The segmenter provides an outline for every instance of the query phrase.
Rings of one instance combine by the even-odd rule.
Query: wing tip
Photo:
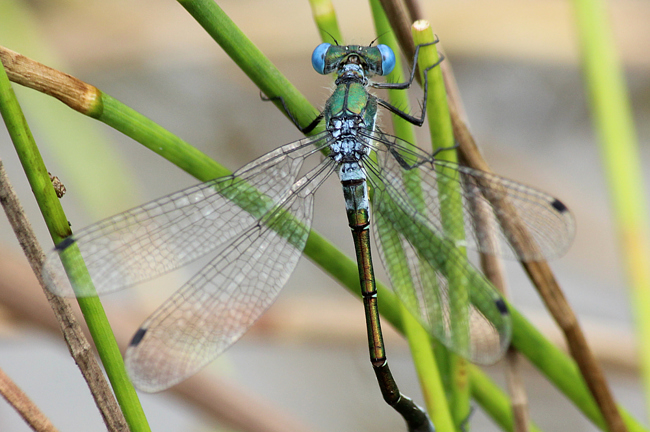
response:
[[[499,299],[495,300],[495,304],[498,310],[501,314],[502,315],[509,315],[509,310],[505,302],[502,298],[497,298]]]
[[[147,330],[146,328],[140,327],[134,335],[129,344],[130,347],[134,347],[138,345],[142,340],[146,334]]]
[[[555,199],[551,202],[551,206],[560,213],[564,213],[568,212],[568,209],[564,203],[557,199]]]

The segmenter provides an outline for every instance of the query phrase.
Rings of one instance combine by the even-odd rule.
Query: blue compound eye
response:
[[[312,65],[315,70],[320,74],[324,74],[325,67],[326,63],[325,59],[327,52],[331,45],[330,43],[323,43],[318,45],[313,52],[312,57]]]
[[[383,76],[388,74],[394,69],[395,65],[395,56],[391,48],[383,44],[376,45],[382,56],[382,62],[381,66],[382,68],[381,75]]]

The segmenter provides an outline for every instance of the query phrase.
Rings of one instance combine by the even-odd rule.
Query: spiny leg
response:
[[[414,116],[407,113],[394,106],[388,102],[380,98],[376,98],[378,103],[382,106],[400,117],[413,124],[418,126],[422,125],[426,116],[426,101],[428,93],[428,71],[437,66],[444,60],[444,56],[441,53],[437,62],[428,67],[424,71],[424,93],[421,113],[419,117]],[[405,83],[401,83],[398,85],[407,85],[407,87],[375,87],[378,88],[401,89],[408,88],[412,82],[415,66],[412,71],[410,80]],[[415,56],[417,57],[420,45],[417,47]]]
[[[417,63],[417,59],[419,55],[419,50],[421,47],[433,45],[438,43],[440,41],[436,36],[436,40],[428,43],[417,45],[415,48],[413,63],[413,67],[410,74],[409,80],[405,82],[401,83],[371,83],[370,86],[374,88],[383,89],[405,89],[409,88],[413,81],[415,76],[416,67]],[[441,59],[433,65],[429,66],[426,70],[428,70],[438,65],[442,60]]]
[[[409,171],[417,168],[425,164],[429,164],[433,162],[438,154],[439,153],[445,151],[455,150],[459,148],[459,144],[455,143],[453,146],[437,148],[430,156],[429,158],[421,160],[418,162],[413,164],[409,164],[400,154],[394,146],[388,146],[388,151],[395,159],[398,163],[405,171]]]
[[[305,134],[309,134],[321,121],[323,117],[322,113],[315,117],[310,124],[303,128],[298,122],[296,118],[288,108],[282,96],[269,97],[260,92],[260,96],[262,100],[266,102],[270,101],[272,102],[279,101],[281,105],[283,110],[292,122],[301,133]]]
[[[469,412],[464,420],[460,423],[459,428],[461,432],[468,432],[469,428],[469,422],[474,412],[474,406],[470,406],[470,408]]]

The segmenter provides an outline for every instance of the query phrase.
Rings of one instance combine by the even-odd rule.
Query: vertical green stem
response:
[[[436,67],[428,71],[428,97],[426,103],[433,150],[452,147],[455,142],[447,102],[446,91],[440,68]],[[450,389],[452,415],[457,426],[468,418],[470,411],[470,392],[468,374],[468,361],[459,356],[451,353],[449,363],[451,376]],[[463,239],[464,235],[461,225],[446,215],[459,214],[455,209],[462,206],[460,191],[455,180],[451,180],[457,173],[448,172],[446,176],[438,176],[438,184],[443,228],[450,238]],[[451,311],[467,311],[469,302],[468,290],[463,281],[463,276],[456,268],[448,268],[446,273],[449,283],[449,301]],[[469,344],[469,322],[463,319],[466,314],[452,317],[451,326],[452,339],[455,346],[465,346]],[[435,38],[428,22],[418,20],[412,27],[415,46],[432,42]],[[420,48],[418,63],[421,71],[440,60],[435,46],[431,45]],[[456,162],[456,151],[444,151],[436,155],[438,159]]]
[[[0,67],[0,110],[38,204],[55,244],[72,234],[67,219],[50,181],[45,165],[12,88],[4,67]],[[136,393],[126,373],[120,352],[101,304],[97,297],[77,299],[101,359],[125,418],[132,432],[150,430]]]
[[[309,0],[311,7],[314,20],[319,30],[320,36],[322,41],[330,43],[343,43],[343,38],[339,28],[335,11],[331,0]]]
[[[426,406],[434,424],[439,432],[453,431],[454,429],[444,388],[434,354],[433,343],[427,331],[414,318],[404,305],[400,301],[400,307],[404,332],[408,342],[420,383]],[[387,17],[379,0],[370,1],[379,43],[387,45],[396,53],[396,62],[394,71],[385,79],[390,82],[405,82],[402,64],[395,35],[390,29]],[[404,172],[404,179],[413,202],[422,209],[424,202],[420,185],[420,177],[417,169]],[[409,143],[415,145],[415,136],[412,124],[393,113],[392,117],[395,134]],[[391,273],[393,282],[404,286],[397,287],[402,293],[407,292],[412,293],[413,302],[417,302],[414,285],[410,277],[403,278],[400,282],[396,282],[398,274],[409,275],[409,269],[391,269],[386,270]],[[408,93],[403,90],[388,90],[390,104],[401,109],[408,109],[409,104]],[[383,224],[379,224],[377,230],[382,239],[382,243],[387,241],[386,237],[397,235],[392,228],[382,229]],[[402,257],[389,262],[398,262],[403,266],[408,266],[406,257],[402,252]],[[396,253],[401,250],[398,239],[393,239],[392,244],[396,245],[393,249]],[[407,160],[409,155],[404,155]]]
[[[636,321],[642,372],[646,395],[647,410],[650,411],[650,313],[650,268],[648,264],[650,260],[648,205],[646,201],[636,134],[621,63],[616,53],[615,39],[608,16],[607,5],[604,0],[573,0],[576,16],[583,70],[595,128],[599,138],[602,159],[605,167],[617,225],[619,240],[625,261]]]

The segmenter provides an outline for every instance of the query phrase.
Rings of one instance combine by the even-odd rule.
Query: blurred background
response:
[[[473,134],[495,172],[558,196],[575,213],[578,229],[574,245],[566,256],[552,263],[560,283],[582,323],[619,402],[641,421],[647,423],[638,371],[630,307],[596,141],[585,102],[571,4],[558,0],[462,0],[454,2],[425,1],[421,3],[453,66]],[[272,104],[261,102],[258,90],[182,8],[174,1],[81,0],[36,1],[0,0],[0,44],[91,84],[142,113],[233,170],[272,149],[302,136]],[[308,260],[303,259],[275,305],[244,338],[205,370],[245,400],[254,401],[303,425],[290,430],[333,431],[404,431],[403,421],[382,401],[368,358],[362,305]],[[68,191],[62,202],[74,230],[197,182],[191,176],[108,127],[76,113],[54,99],[16,86],[18,96],[49,170],[63,181]],[[0,365],[63,431],[103,430],[101,419],[59,333],[43,327],[6,301],[0,309]],[[307,1],[224,0],[218,3],[250,39],[261,49],[316,107],[322,107],[332,87],[331,79],[314,73],[310,63],[311,50],[321,42]],[[619,50],[624,62],[642,151],[643,166],[648,166],[650,127],[650,4],[642,1],[616,0],[609,4]],[[582,432],[597,429],[524,360],[523,367],[532,420],[544,430]],[[112,322],[130,336],[146,316],[199,267],[191,266],[161,280],[103,299]],[[153,431],[231,430],[211,415],[170,391],[141,397]],[[313,227],[350,256],[354,255],[339,185],[333,177],[318,193]],[[4,216],[0,220],[0,290],[18,287],[38,293],[38,287]],[[550,337],[562,344],[560,335],[518,264],[507,263],[511,301]],[[4,127],[0,133],[0,156],[45,250],[53,246]],[[367,44],[376,37],[366,1],[333,1],[346,43]],[[392,332],[387,338],[389,363],[403,392],[422,401],[406,344]],[[30,430],[7,404],[0,403],[0,431]],[[474,431],[500,430],[477,408],[470,422]],[[505,383],[501,363],[486,369],[498,383]],[[419,146],[429,147],[422,130]]]

